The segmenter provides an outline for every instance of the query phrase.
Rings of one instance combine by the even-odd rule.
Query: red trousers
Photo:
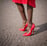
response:
[[[12,2],[17,3],[23,4],[27,4],[35,8],[36,7],[35,0],[12,0]]]

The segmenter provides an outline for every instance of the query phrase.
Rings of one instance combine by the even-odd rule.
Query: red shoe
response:
[[[35,24],[32,24],[32,26],[29,33],[24,33],[23,36],[30,36],[32,34],[32,30],[34,35],[34,32]]]
[[[25,31],[26,27],[27,29],[28,24],[26,24],[24,28],[20,28],[19,30],[21,31]]]

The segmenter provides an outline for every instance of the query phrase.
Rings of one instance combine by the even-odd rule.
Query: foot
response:
[[[27,27],[28,26],[27,21],[23,21],[23,25],[22,28],[18,29],[21,31],[25,31]]]
[[[27,31],[26,33],[29,33],[32,26],[32,24],[28,24]]]

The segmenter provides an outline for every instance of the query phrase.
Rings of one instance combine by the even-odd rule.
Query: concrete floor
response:
[[[35,23],[36,27],[34,31],[35,31],[35,34],[31,36],[25,37],[22,36],[24,32],[19,31],[19,27],[20,29],[22,25],[22,19],[18,10],[17,6],[10,0],[0,0],[0,7],[1,5],[0,9],[1,13],[0,11],[0,46],[47,46],[47,0],[36,0],[36,8],[34,8],[33,17],[33,22]],[[26,5],[24,5],[26,14],[27,17],[27,10],[26,12],[27,8],[26,10]]]

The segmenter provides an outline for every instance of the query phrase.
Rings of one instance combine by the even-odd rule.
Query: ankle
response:
[[[28,20],[23,20],[23,23],[26,23],[27,21]]]
[[[23,24],[23,28],[26,24],[27,20],[23,20],[22,24],[23,22],[22,26]]]
[[[30,26],[34,23],[28,23],[28,26]]]

